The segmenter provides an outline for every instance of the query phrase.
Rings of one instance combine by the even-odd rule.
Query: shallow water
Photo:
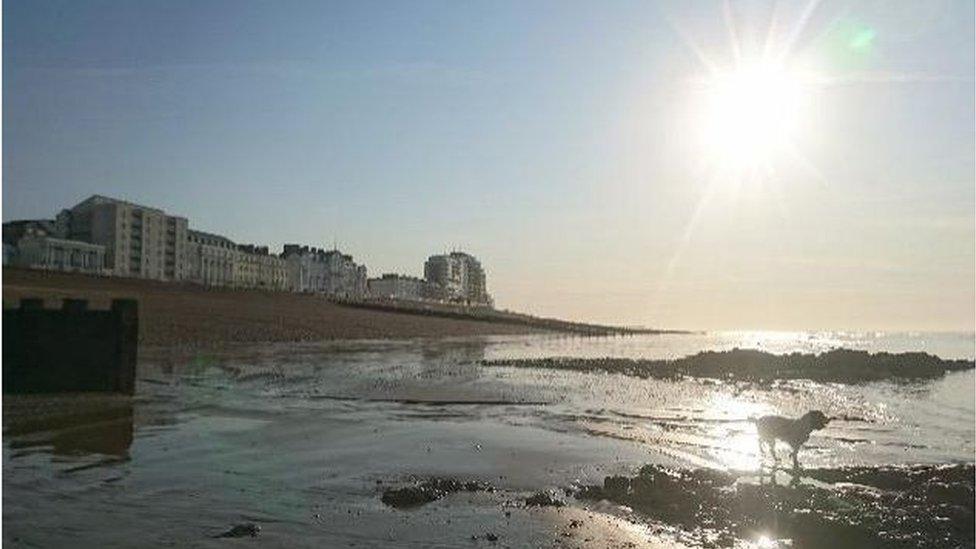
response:
[[[132,399],[81,397],[6,398],[4,405],[3,486],[3,542],[27,546],[84,545],[218,545],[229,541],[210,537],[240,522],[258,522],[264,543],[292,546],[350,545],[469,546],[488,543],[477,537],[489,530],[510,546],[590,541],[599,546],[654,541],[667,545],[675,540],[618,510],[587,510],[586,533],[566,529],[579,508],[527,510],[514,503],[532,492],[601,482],[606,475],[629,474],[647,463],[749,470],[759,467],[755,431],[746,418],[767,413],[797,415],[814,408],[842,418],[814,435],[800,457],[805,467],[974,461],[974,371],[955,373],[933,382],[848,385],[792,381],[766,387],[701,380],[669,381],[580,372],[480,366],[482,359],[530,358],[554,356],[660,358],[684,356],[706,349],[759,348],[773,352],[820,351],[838,347],[892,351],[923,350],[947,358],[973,358],[973,334],[794,334],[726,333],[593,338],[544,336],[237,346],[214,352],[189,354],[167,349],[147,349],[141,355],[137,395]],[[389,509],[379,500],[384,487],[430,476],[484,480],[498,489],[495,494],[459,494],[412,512]]]

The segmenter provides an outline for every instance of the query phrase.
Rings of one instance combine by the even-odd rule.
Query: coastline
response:
[[[107,308],[113,298],[134,298],[138,300],[140,314],[139,343],[143,346],[207,347],[228,343],[289,342],[492,335],[516,335],[546,333],[568,333],[590,335],[645,333],[666,333],[650,330],[639,330],[570,322],[486,309],[376,300],[364,302],[341,302],[310,294],[205,287],[184,283],[169,283],[127,278],[102,277],[5,267],[3,271],[3,299],[5,308],[14,307],[22,297],[38,297],[49,301],[48,308],[63,298],[88,299],[92,308]]]

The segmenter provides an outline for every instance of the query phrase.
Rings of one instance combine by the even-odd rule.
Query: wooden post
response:
[[[65,299],[60,309],[44,309],[42,298],[26,298],[21,300],[20,308],[3,311],[3,391],[8,393],[107,392],[134,393],[138,342],[138,306],[135,300],[114,300],[110,311],[88,309],[88,301],[79,299]]]
[[[137,358],[138,336],[138,304],[136,300],[128,299],[116,299],[112,301],[111,309],[116,318],[117,336],[117,348],[116,352],[117,364],[116,390],[126,394],[134,394]]]

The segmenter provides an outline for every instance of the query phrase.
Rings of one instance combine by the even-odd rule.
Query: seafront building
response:
[[[236,244],[226,237],[201,231],[189,230],[186,251],[186,260],[188,273],[187,280],[204,286],[221,287],[229,287],[234,286],[237,257]]]
[[[18,245],[19,251],[13,264],[17,266],[42,270],[52,270],[100,275],[107,274],[104,267],[105,255],[105,250],[103,246],[76,241],[60,239],[48,236],[40,236],[28,235],[21,239]]]
[[[376,298],[418,301],[445,301],[447,297],[443,287],[438,284],[417,277],[388,273],[376,278],[368,279],[369,296]]]
[[[239,244],[224,236],[190,229],[187,218],[168,214],[162,210],[100,195],[93,195],[75,206],[62,210],[55,218],[14,221],[3,224],[3,264],[37,269],[76,272],[97,275],[140,278],[172,282],[185,281],[203,286],[315,293],[341,299],[359,299],[372,298],[463,303],[469,305],[494,306],[487,290],[485,270],[474,256],[460,251],[430,256],[425,263],[423,278],[390,273],[371,279],[367,279],[367,267],[356,263],[352,256],[335,249],[329,250],[297,244],[286,244],[281,254],[272,254],[267,246]]]
[[[114,275],[167,281],[179,281],[186,278],[185,250],[187,243],[188,222],[186,218],[168,215],[161,210],[99,195],[93,196],[58,214],[55,223],[65,231],[68,239],[104,246],[106,266]]]
[[[16,247],[20,239],[27,235],[44,236],[49,236],[57,238],[67,238],[66,231],[59,227],[54,220],[42,219],[33,219],[29,220],[21,220],[4,223],[2,227],[2,239],[4,244],[10,245]]]
[[[188,234],[187,258],[188,280],[205,286],[253,289],[282,290],[286,289],[286,263],[284,259],[270,253],[267,247],[260,247],[253,245],[240,245],[223,236],[191,229]]]
[[[287,287],[290,291],[299,292],[321,293],[332,297],[347,298],[362,298],[366,296],[367,288],[367,271],[365,266],[357,265],[351,255],[341,253],[338,249],[328,250],[294,244],[285,244],[282,256],[286,261]]]
[[[486,274],[480,262],[472,255],[459,251],[454,251],[448,254],[430,256],[424,264],[424,279],[405,275],[389,273],[369,280],[369,295],[374,298],[412,300],[426,300],[461,303],[471,305],[493,306],[493,301],[487,291]]]
[[[3,224],[4,265],[9,265],[42,270],[53,270],[100,275],[107,274],[105,263],[105,246],[67,239],[66,228],[52,220],[24,220]]]
[[[271,254],[267,246],[247,245],[237,245],[238,254],[235,275],[235,286],[243,288],[250,288],[272,290],[278,291],[287,289],[287,263],[285,259],[277,255]]]
[[[105,248],[100,245],[70,240],[66,240],[45,236],[27,236],[19,241],[19,253],[16,265],[34,269],[53,270],[100,275],[105,274]]]
[[[448,300],[471,304],[492,305],[492,300],[487,291],[486,274],[480,262],[472,255],[458,251],[454,251],[448,254],[430,256],[424,266],[424,278],[429,282],[434,283],[444,288]]]

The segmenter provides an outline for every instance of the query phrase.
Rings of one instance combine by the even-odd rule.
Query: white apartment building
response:
[[[473,256],[463,252],[455,251],[448,254],[430,256],[424,266],[424,277],[429,282],[437,284],[443,288],[448,300],[476,304],[492,305],[492,300],[487,291],[486,282],[486,274],[479,261]]]
[[[252,288],[272,290],[285,290],[287,285],[287,276],[286,261],[281,257],[269,253],[268,247],[261,247],[253,245],[237,245],[238,254],[235,275],[235,286],[243,288]]]
[[[69,209],[64,210],[58,215],[56,223],[66,229],[68,239],[81,241],[104,246],[106,265],[113,275],[169,281],[178,281],[186,278],[187,271],[185,262],[188,226],[186,218],[168,215],[161,210],[99,195],[94,195]]]
[[[186,218],[168,215],[164,211],[100,195],[94,195],[71,208],[62,210],[54,220],[23,220],[3,224],[4,264],[169,281],[188,281],[207,286],[277,290],[316,293],[339,298],[358,299],[368,296],[396,299],[450,301],[467,304],[494,306],[487,289],[485,269],[474,256],[460,251],[430,256],[424,264],[424,279],[390,273],[368,281],[366,267],[355,263],[352,256],[338,251],[288,244],[281,255],[271,254],[266,246],[239,245],[224,236],[189,229]]]
[[[367,291],[367,267],[355,264],[351,255],[343,254],[337,250],[325,250],[312,247],[286,244],[282,255],[286,261],[287,277],[287,286],[290,291],[320,293],[334,297],[353,298],[363,298]]]
[[[223,236],[194,230],[188,230],[187,256],[188,280],[206,286],[282,290],[286,288],[286,264],[283,258],[270,254],[268,248],[251,245],[240,245]]]
[[[370,297],[409,300],[446,300],[446,294],[440,285],[420,278],[389,273],[377,278],[368,279],[368,288]]]
[[[187,234],[186,255],[187,279],[192,282],[207,286],[227,287],[234,286],[236,278],[235,274],[238,254],[236,244],[226,237],[200,231],[188,230]]]

